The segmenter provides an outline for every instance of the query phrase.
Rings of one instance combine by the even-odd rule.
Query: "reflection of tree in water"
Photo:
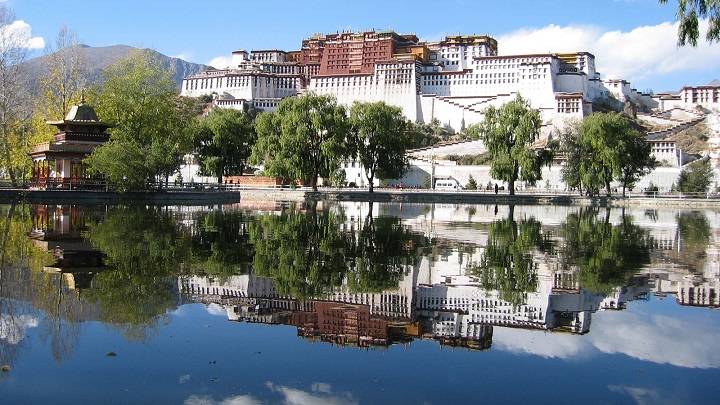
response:
[[[38,313],[21,301],[29,301],[32,296],[33,286],[28,282],[29,276],[29,268],[31,264],[42,260],[44,254],[33,248],[31,241],[27,237],[27,233],[31,226],[31,219],[28,205],[9,204],[11,205],[0,205],[0,365],[15,365],[25,344],[24,338],[27,327],[37,321]],[[0,373],[1,380],[7,373]]]
[[[114,269],[100,273],[94,278],[94,288],[88,290],[83,297],[101,307],[100,320],[121,329],[128,339],[142,341],[148,338],[164,314],[174,308],[177,300],[175,288],[177,275],[182,263],[189,261],[191,250],[189,232],[178,226],[171,212],[164,208],[154,207],[116,207],[108,211],[105,221],[90,225],[86,237],[98,249],[107,255],[106,263]]]
[[[379,292],[397,288],[399,282],[407,273],[408,266],[414,265],[413,254],[416,243],[411,232],[402,224],[399,218],[390,216],[383,216],[373,219],[373,204],[372,201],[369,205],[369,214],[365,219],[362,227],[357,234],[349,235],[348,240],[349,244],[347,248],[348,261],[354,262],[354,266],[350,265],[351,269],[348,273],[348,285],[351,291],[364,293],[371,292]]]
[[[343,230],[345,216],[330,210],[319,210],[314,203],[308,203],[306,212],[300,212],[294,209],[287,210],[279,215],[264,215],[251,224],[251,238],[255,252],[253,265],[255,274],[273,278],[279,294],[303,299],[320,297],[346,284],[351,292],[379,292],[397,287],[399,281],[406,273],[407,266],[413,264],[414,248],[419,241],[403,226],[398,218],[390,216],[375,218],[369,215],[358,230]],[[372,213],[372,203],[368,210]]]
[[[242,212],[215,210],[211,212],[198,214],[195,220],[195,224],[191,239],[192,255],[192,266],[194,271],[201,271],[207,274],[228,275],[249,273],[252,267],[253,255],[254,251],[250,242],[250,236],[248,228],[248,219]]]
[[[315,202],[309,202],[307,213],[297,212],[294,206],[278,215],[264,214],[251,224],[250,235],[255,251],[253,266],[255,274],[273,278],[279,294],[303,299],[321,296],[336,287],[342,285],[347,269],[344,252],[344,248],[346,244],[345,237],[340,231],[344,218],[328,210],[318,210]]]
[[[647,241],[647,233],[633,223],[632,217],[623,215],[620,225],[613,225],[609,219],[609,207],[604,219],[598,219],[598,208],[587,208],[569,215],[562,227],[565,244],[562,250],[562,256],[566,267],[574,267],[578,269],[581,288],[597,292],[611,293],[617,286],[625,285],[627,278],[640,270],[645,265],[650,263],[650,251]]]
[[[702,272],[704,267],[707,253],[707,248],[710,242],[711,232],[711,228],[705,214],[699,211],[685,211],[678,214],[676,218],[680,239],[681,247],[678,251],[679,258],[684,265],[688,266],[688,270],[695,272]]]
[[[508,218],[493,222],[488,229],[488,242],[479,265],[472,266],[470,271],[479,277],[483,288],[499,291],[501,299],[510,303],[515,306],[519,306],[527,301],[527,293],[537,291],[537,270],[538,265],[533,258],[533,251],[537,249],[543,252],[549,251],[553,247],[550,241],[541,231],[541,223],[532,218],[519,221],[514,221],[514,207],[510,206]]]

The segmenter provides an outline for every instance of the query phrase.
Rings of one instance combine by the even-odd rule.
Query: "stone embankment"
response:
[[[322,189],[316,192],[306,189],[257,188],[228,191],[209,190],[201,191],[130,192],[126,193],[87,191],[49,191],[6,189],[0,191],[0,202],[21,201],[32,203],[59,204],[123,204],[140,203],[164,205],[199,205],[235,203],[241,200],[272,201],[345,201],[415,203],[474,204],[561,205],[631,207],[680,207],[720,209],[720,198],[712,196],[703,198],[675,197],[658,197],[632,196],[625,198],[617,196],[593,198],[569,194],[520,193],[512,196],[507,194],[477,191],[448,191],[380,189],[371,194],[367,190],[351,189]]]
[[[497,194],[486,192],[473,192],[469,191],[453,192],[447,192],[423,190],[394,190],[380,189],[371,194],[366,190],[338,189],[328,189],[315,192],[304,190],[270,190],[249,189],[241,191],[241,200],[252,200],[300,201],[309,200],[395,202],[410,203],[486,204],[569,205],[591,206],[638,207],[682,207],[705,208],[720,208],[720,198],[656,197],[632,196],[625,198],[617,196],[605,197],[587,197],[569,194],[539,194],[522,193],[512,196],[505,194]]]
[[[121,204],[144,203],[162,205],[199,205],[232,203],[240,201],[241,192],[237,191],[175,191],[133,192],[121,193],[117,192],[68,190],[38,190],[16,189],[1,189],[0,194],[0,202],[23,201],[31,203],[62,204]]]

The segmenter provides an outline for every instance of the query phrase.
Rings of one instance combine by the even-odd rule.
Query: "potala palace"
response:
[[[308,92],[334,95],[339,103],[349,105],[354,101],[382,101],[401,107],[408,119],[420,123],[428,123],[436,119],[447,128],[458,131],[483,120],[483,110],[491,105],[499,106],[520,94],[543,114],[543,136],[549,136],[569,119],[586,117],[599,105],[636,114],[638,119],[646,119],[656,131],[648,134],[656,158],[668,167],[680,167],[685,162],[671,135],[710,118],[709,127],[719,134],[720,82],[715,81],[706,86],[682,88],[679,93],[644,94],[631,88],[627,81],[619,79],[604,79],[596,69],[595,56],[587,52],[538,54],[499,56],[497,40],[485,35],[452,35],[439,42],[421,42],[416,35],[373,30],[364,32],[348,32],[314,36],[303,40],[299,51],[265,50],[233,52],[231,66],[221,69],[211,69],[183,80],[182,95],[194,97],[212,94],[215,107],[244,108],[249,103],[259,110],[273,111],[282,99]],[[436,159],[450,153],[438,146],[424,151],[413,151],[412,155],[419,159]],[[483,147],[479,145],[463,145],[464,150]]]

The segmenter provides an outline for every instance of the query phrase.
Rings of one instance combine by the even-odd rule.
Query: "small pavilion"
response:
[[[100,121],[93,107],[86,105],[83,97],[78,105],[72,107],[64,119],[59,121],[46,121],[47,125],[55,125],[59,131],[55,136],[55,140],[35,145],[33,151],[29,154],[33,161],[31,186],[40,189],[53,189],[57,188],[66,189],[85,189],[103,186],[103,176],[91,177],[86,172],[86,166],[82,161],[91,154],[95,148],[110,140],[106,130],[114,126]]]

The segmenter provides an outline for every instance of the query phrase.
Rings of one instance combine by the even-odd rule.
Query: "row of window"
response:
[[[445,81],[441,80],[442,81],[427,81],[422,84],[429,86],[441,86],[464,85],[473,85],[472,80]],[[474,85],[498,84],[502,84],[519,83],[519,79],[495,79],[491,80],[475,80]]]

